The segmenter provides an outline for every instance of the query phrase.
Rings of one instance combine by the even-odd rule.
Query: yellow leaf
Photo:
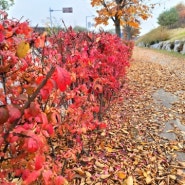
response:
[[[106,151],[110,153],[114,151],[113,150],[111,147],[105,147]]]
[[[147,172],[144,171],[143,174],[144,177],[147,177]]]
[[[121,179],[125,179],[127,175],[126,173],[122,171],[118,171],[117,174],[118,178]]]
[[[129,26],[136,28],[140,27],[139,26],[139,24],[137,22],[131,21],[127,23],[129,24]]]
[[[28,42],[22,41],[24,42],[19,43],[16,50],[16,55],[20,58],[24,58],[27,54],[30,48],[30,46]]]
[[[175,150],[179,150],[179,147],[174,145],[173,147],[172,145],[172,149]]]

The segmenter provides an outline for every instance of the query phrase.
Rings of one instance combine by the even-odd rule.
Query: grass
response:
[[[142,36],[136,41],[136,45],[141,42],[145,43],[143,44],[148,44],[150,45],[156,43],[160,41],[164,41],[168,40],[170,41],[181,40],[185,40],[185,28],[168,29],[167,28],[159,27],[155,29],[154,29],[148,33]]]
[[[136,44],[142,42],[145,44],[153,44],[158,42],[161,41],[169,40],[170,38],[170,34],[169,34],[167,29],[162,27],[157,27],[159,28],[154,29],[148,33],[143,36],[140,37],[136,42]]]
[[[173,29],[168,31],[170,36],[170,41],[179,40],[184,40],[185,38],[185,28],[176,28],[178,29]]]

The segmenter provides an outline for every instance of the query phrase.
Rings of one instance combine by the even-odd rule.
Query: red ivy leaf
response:
[[[36,152],[38,149],[38,144],[36,140],[32,138],[29,138],[27,141],[27,150],[32,153]]]
[[[93,108],[92,106],[92,111],[96,113],[98,113],[100,111],[100,107],[98,106],[94,106]]]
[[[4,35],[2,31],[0,31],[0,41],[1,43],[4,39]]]
[[[33,102],[29,105],[31,106],[23,112],[25,112],[24,117],[25,115],[25,118],[29,119],[31,117],[35,117],[41,112],[40,107],[41,106],[37,103]]]
[[[9,113],[7,109],[3,107],[1,107],[0,110],[0,124],[1,124],[5,123],[8,119],[9,117]]]
[[[55,185],[63,185],[68,184],[67,180],[63,177],[61,176],[57,176],[55,179]]]
[[[35,181],[40,175],[40,171],[34,171],[30,173],[29,173],[26,178],[26,180],[25,178],[23,184],[26,185],[28,185]]]
[[[51,79],[48,79],[47,83],[46,84],[40,91],[40,92],[42,99],[47,100],[54,86],[54,84]],[[38,77],[36,81],[38,85],[39,84],[40,84],[44,78],[45,77],[42,76]]]
[[[46,38],[47,33],[45,31],[43,34],[36,38],[36,40],[34,42],[34,46],[37,48],[43,48],[45,44]]]
[[[12,105],[8,105],[7,107],[9,111],[9,121],[11,122],[15,121],[15,120],[20,118],[21,116],[21,114],[20,110]]]
[[[4,138],[2,137],[0,137],[0,148],[4,142]]]
[[[50,170],[46,170],[48,171],[44,171],[42,174],[44,180],[44,184],[47,185],[49,185],[50,178],[52,177],[52,171]]]
[[[61,91],[65,91],[68,85],[70,85],[71,81],[71,78],[69,72],[65,70],[65,69],[58,66],[57,65],[56,70],[54,74],[53,78],[55,81],[58,87]]]
[[[99,129],[106,129],[107,125],[107,124],[102,122],[100,123],[99,123],[98,127],[99,125]]]
[[[45,161],[45,157],[42,155],[38,155],[37,157],[36,155],[35,166],[35,170],[40,170],[42,167]]]

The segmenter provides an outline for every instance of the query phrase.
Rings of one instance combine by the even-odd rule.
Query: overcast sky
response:
[[[67,27],[68,26],[80,26],[85,27],[89,22],[93,23],[93,15],[96,15],[96,10],[92,8],[90,4],[90,0],[15,0],[15,5],[8,10],[9,18],[15,18],[19,19],[22,17],[24,18],[21,20],[29,20],[32,26],[37,26],[35,25],[43,26],[50,23],[50,16],[51,16],[53,24],[63,25],[60,20],[63,19]],[[152,29],[156,28],[158,26],[157,22],[157,18],[163,11],[167,10],[181,2],[185,4],[185,0],[150,0],[150,2],[155,3],[160,3],[160,7],[158,4],[153,11],[153,17],[148,19],[147,21],[143,21],[141,25],[141,35],[146,33]],[[61,10],[68,7],[73,7],[73,13],[63,13]],[[114,28],[111,21],[110,24],[106,29]],[[55,11],[49,11],[50,9]]]

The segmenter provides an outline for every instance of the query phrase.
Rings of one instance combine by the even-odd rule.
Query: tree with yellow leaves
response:
[[[99,10],[97,10],[98,15],[95,19],[97,25],[101,24],[108,25],[108,21],[110,18],[114,22],[116,35],[117,34],[120,38],[121,34],[121,26],[128,25],[131,27],[139,28],[139,23],[138,19],[141,18],[145,21],[150,15],[150,6],[145,4],[143,0],[91,0],[91,5],[94,7],[99,7]]]

